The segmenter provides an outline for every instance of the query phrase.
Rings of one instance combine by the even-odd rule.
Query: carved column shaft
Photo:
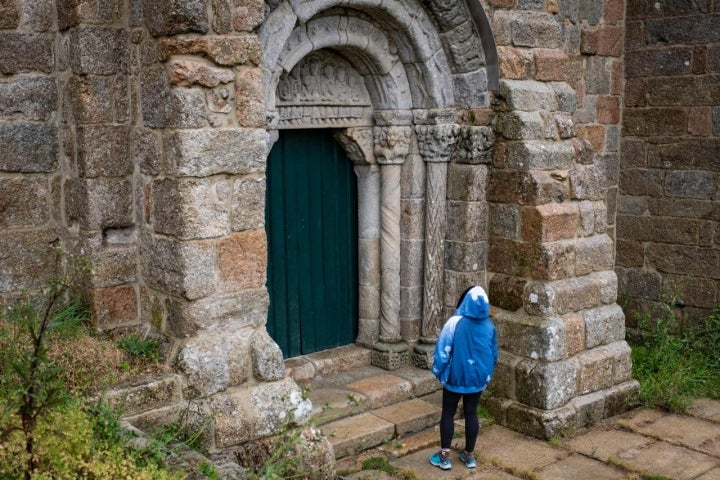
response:
[[[416,130],[420,152],[427,165],[426,175],[425,244],[423,302],[423,322],[421,326],[421,343],[434,344],[444,319],[443,299],[444,295],[444,248],[447,225],[446,210],[447,166],[456,142],[460,126],[453,124],[441,124],[439,125],[417,125]]]
[[[427,163],[426,171],[425,248],[424,262],[423,319],[421,327],[421,341],[425,343],[435,343],[440,327],[443,323],[444,311],[443,290],[444,278],[444,241],[447,228],[446,201],[447,163],[434,163]]]
[[[395,343],[401,342],[399,311],[400,307],[400,257],[401,175],[402,165],[408,152],[411,133],[411,127],[395,126],[375,127],[375,154],[381,170],[380,244],[381,282],[381,301],[380,342]]]
[[[399,313],[400,305],[400,208],[401,192],[400,187],[401,165],[393,164],[386,164],[381,167],[381,200],[380,218],[381,230],[380,234],[381,274],[382,281],[381,302],[381,316],[380,341],[394,343],[401,341]]]

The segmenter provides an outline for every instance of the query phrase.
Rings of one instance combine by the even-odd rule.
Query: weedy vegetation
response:
[[[633,377],[640,382],[640,401],[647,406],[660,408],[675,412],[685,412],[693,398],[704,397],[720,399],[720,310],[719,304],[701,327],[694,331],[682,330],[668,306],[652,317],[646,318],[639,323],[640,334],[637,339],[631,340],[633,368]]]
[[[127,375],[138,375],[145,367],[136,362],[137,368],[132,372],[123,372],[119,365],[132,361],[111,343],[93,338],[89,328],[89,315],[80,301],[71,295],[76,276],[90,268],[86,263],[78,262],[65,270],[71,273],[54,278],[43,290],[32,295],[27,294],[0,312],[0,478],[32,480],[75,480],[79,478],[105,479],[130,478],[141,480],[184,479],[184,472],[170,472],[158,458],[130,445],[131,435],[121,425],[118,414],[102,403],[88,400],[88,394]],[[55,247],[57,270],[61,269],[66,254]]]

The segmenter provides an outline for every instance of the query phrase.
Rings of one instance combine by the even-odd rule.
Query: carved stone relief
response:
[[[288,73],[282,74],[277,90],[277,108],[279,115],[278,128],[307,128],[313,126],[358,126],[371,124],[372,110],[370,98],[361,75],[346,61],[329,53],[318,51],[309,55],[302,60]]]

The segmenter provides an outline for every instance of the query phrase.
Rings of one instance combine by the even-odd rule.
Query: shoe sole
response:
[[[452,466],[450,465],[444,465],[441,463],[437,463],[430,460],[431,465],[435,466],[443,470],[448,470],[452,468]]]

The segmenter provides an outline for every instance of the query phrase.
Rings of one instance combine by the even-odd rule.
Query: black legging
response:
[[[441,444],[441,448],[446,449],[450,449],[454,433],[454,418],[460,399],[463,398],[463,406],[465,422],[465,451],[470,452],[474,451],[476,441],[479,430],[479,423],[477,413],[477,408],[481,394],[481,392],[463,394],[455,393],[443,388],[442,407],[442,413],[440,422]]]

